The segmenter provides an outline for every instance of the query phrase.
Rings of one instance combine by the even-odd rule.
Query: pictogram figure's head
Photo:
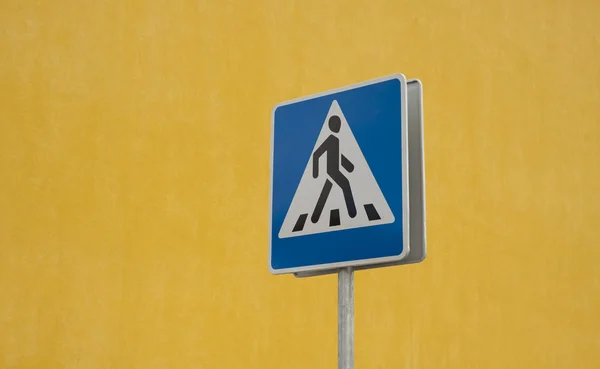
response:
[[[329,118],[329,122],[328,122],[330,130],[335,133],[337,133],[340,131],[341,125],[341,121],[339,117],[340,116],[334,115]]]

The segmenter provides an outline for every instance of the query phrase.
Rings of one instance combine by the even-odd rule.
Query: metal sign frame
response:
[[[425,260],[427,254],[426,227],[425,165],[424,142],[423,92],[422,82],[417,79],[409,79],[407,83],[408,136],[409,186],[409,227],[410,246],[408,255],[402,260],[385,263],[371,264],[353,267],[353,271],[419,263]],[[317,271],[306,271],[293,273],[298,278],[304,278],[338,273],[339,269],[330,269]]]

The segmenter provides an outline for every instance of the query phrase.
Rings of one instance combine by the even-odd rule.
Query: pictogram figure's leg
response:
[[[350,218],[354,218],[357,214],[357,212],[353,196],[351,189],[350,183],[346,177],[342,173],[338,171],[339,172],[329,173],[330,176],[335,182],[342,190]]]
[[[312,223],[317,223],[319,220],[327,199],[333,186],[331,182],[328,178],[324,185],[311,218]]]

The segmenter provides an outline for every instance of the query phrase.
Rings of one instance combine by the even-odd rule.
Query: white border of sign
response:
[[[272,109],[271,120],[271,146],[270,169],[269,217],[269,249],[268,266],[271,274],[282,274],[315,271],[333,270],[346,267],[354,267],[370,265],[374,267],[378,264],[386,264],[400,261],[409,255],[410,249],[409,221],[408,170],[408,131],[407,98],[407,83],[404,74],[393,74],[390,75],[306,96],[299,98],[286,101],[278,104]],[[401,88],[401,129],[402,135],[401,139],[402,165],[403,233],[403,250],[401,254],[394,256],[349,261],[280,269],[273,269],[271,257],[272,247],[272,217],[273,195],[273,157],[275,130],[275,112],[280,107],[303,101],[333,94],[366,86],[391,80],[399,79]]]

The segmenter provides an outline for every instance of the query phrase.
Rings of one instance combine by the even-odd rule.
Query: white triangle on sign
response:
[[[280,239],[284,238],[393,223],[395,218],[373,175],[365,158],[349,126],[337,101],[334,100],[326,117],[319,135],[278,235]],[[314,179],[314,165],[313,158],[317,149],[319,156],[317,160],[318,176]],[[330,126],[330,117],[334,117],[333,128],[337,125],[338,132],[334,132]],[[342,188],[346,186],[346,197]],[[327,157],[334,154],[338,157]],[[320,147],[326,141],[325,145]]]

